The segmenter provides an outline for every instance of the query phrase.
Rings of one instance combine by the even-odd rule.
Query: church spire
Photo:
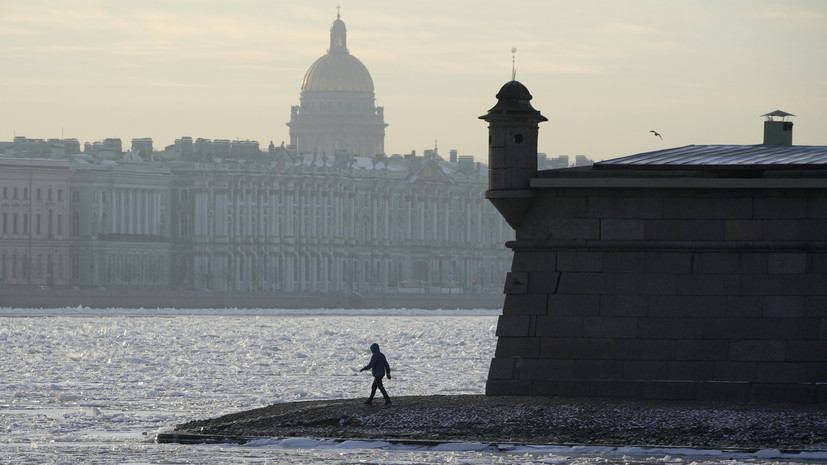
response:
[[[346,42],[346,28],[344,22],[339,18],[341,17],[340,12],[341,7],[337,5],[337,18],[333,23],[330,30],[330,44],[329,53],[348,53]]]

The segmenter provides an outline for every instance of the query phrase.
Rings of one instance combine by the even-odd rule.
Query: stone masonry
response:
[[[785,170],[783,166],[756,165],[735,170],[719,167],[594,167],[536,172],[529,189],[519,188],[511,195],[492,189],[486,194],[516,229],[516,240],[506,243],[515,253],[505,284],[506,297],[497,330],[498,341],[487,384],[487,395],[532,395],[716,401],[785,402],[827,402],[827,172],[826,168]]]

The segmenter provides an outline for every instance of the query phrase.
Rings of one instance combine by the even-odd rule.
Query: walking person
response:
[[[370,405],[378,388],[382,394],[385,400],[385,405],[391,404],[391,400],[382,382],[382,378],[386,375],[388,379],[391,379],[391,371],[385,355],[381,352],[378,344],[374,343],[370,347],[372,354],[369,364],[362,368],[360,372],[370,369],[374,377],[370,397],[363,403]]]

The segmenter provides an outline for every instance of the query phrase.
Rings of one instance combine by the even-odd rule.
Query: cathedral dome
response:
[[[342,91],[373,92],[374,88],[371,76],[364,64],[349,53],[346,44],[346,26],[337,13],[337,18],[333,23],[330,30],[330,47],[327,53],[315,61],[308,70],[304,78],[301,89],[303,91]]]
[[[330,46],[326,53],[315,61],[306,72],[301,86],[300,105],[291,106],[291,119],[287,124],[290,129],[290,143],[299,153],[336,155],[345,154],[356,154],[368,156],[384,152],[384,138],[387,125],[384,121],[384,108],[376,106],[373,80],[365,65],[348,52],[345,24],[338,14],[330,29]]]
[[[374,86],[371,76],[364,64],[359,60],[345,51],[344,53],[328,53],[315,61],[308,70],[302,83],[301,91],[347,91],[374,92]]]

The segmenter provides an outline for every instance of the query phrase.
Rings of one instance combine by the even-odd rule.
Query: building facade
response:
[[[172,207],[176,214],[172,222],[173,272],[177,285],[197,289],[302,292],[435,292],[440,293],[499,292],[499,278],[508,266],[507,256],[498,248],[512,234],[493,209],[482,201],[484,178],[478,167],[466,173],[450,171],[457,165],[435,159],[421,160],[421,166],[399,157],[379,162],[375,158],[354,157],[346,167],[337,166],[334,158],[304,157],[299,163],[279,168],[279,164],[222,166],[179,163],[173,169]]]
[[[81,288],[158,287],[220,291],[375,293],[500,293],[502,276],[508,268],[509,254],[500,246],[514,234],[482,196],[487,178],[483,164],[447,162],[431,151],[429,157],[367,157],[342,154],[338,157],[304,155],[278,148],[258,155],[270,162],[120,162],[81,155],[64,160],[0,158],[0,274],[6,286],[77,286]]]
[[[70,233],[68,223],[70,208],[69,196],[70,188],[70,172],[69,163],[61,160],[0,158],[0,277],[4,285],[28,285],[51,286],[68,284],[71,280],[68,273],[70,242]]]
[[[144,287],[169,286],[169,257],[171,246],[169,242],[169,195],[171,180],[170,168],[160,165],[107,163],[103,164],[74,163],[71,167],[71,246],[70,269],[71,283],[79,287],[102,288],[114,286]]]

